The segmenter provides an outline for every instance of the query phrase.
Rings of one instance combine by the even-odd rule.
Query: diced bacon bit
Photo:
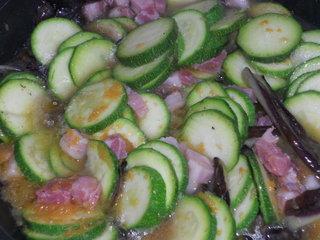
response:
[[[198,82],[199,80],[193,76],[192,72],[189,71],[185,69],[183,69],[178,72],[180,80],[183,86],[190,86]]]
[[[197,191],[199,187],[203,184],[207,184],[212,177],[214,173],[213,165],[212,165],[210,160],[208,158],[201,154],[192,150],[182,143],[180,143],[173,137],[164,137],[166,138],[161,138],[161,140],[178,148],[184,155],[188,162],[189,170],[189,180],[187,188],[187,193],[191,194]]]
[[[166,0],[154,0],[155,7],[157,11],[161,14],[164,14],[166,11]]]
[[[154,5],[154,0],[131,0],[131,7],[136,14],[140,13],[141,11],[146,9],[153,8],[155,4]]]
[[[176,138],[170,136],[168,137],[162,137],[160,140],[164,142],[165,142],[174,146],[178,149],[180,149],[180,145]]]
[[[130,1],[128,0],[114,0],[113,3],[115,6],[124,7],[129,7],[130,3]]]
[[[189,180],[187,188],[187,193],[191,194],[197,191],[198,188],[203,184],[207,184],[210,179],[212,178],[214,171],[213,167],[210,160],[204,156],[190,149],[185,149],[187,150],[183,152],[185,156],[188,161],[189,173]]]
[[[71,157],[79,160],[84,158],[86,155],[87,151],[88,139],[81,135],[81,133],[74,129],[68,129],[66,133],[64,134],[60,140],[60,146],[63,151]]]
[[[134,13],[129,7],[125,7],[120,6],[116,7],[110,10],[109,15],[108,13],[108,17],[112,18],[117,17],[125,17],[132,18],[134,17]]]
[[[257,119],[256,126],[272,126],[273,124],[270,118],[266,115],[262,116]]]
[[[87,21],[92,21],[104,16],[105,15],[107,11],[109,6],[107,1],[103,0],[99,0],[101,1],[90,2],[85,4],[82,9],[82,12],[84,16]]]
[[[230,86],[230,87],[238,90],[246,94],[253,102],[253,103],[257,103],[257,99],[255,95],[254,94],[253,90],[250,88],[241,87],[234,85]]]
[[[197,64],[193,65],[193,68],[204,72],[213,73],[219,73],[221,70],[222,65],[224,61],[227,56],[227,53],[224,49],[220,54],[213,58],[207,61],[200,64]]]
[[[144,9],[137,14],[135,18],[135,22],[136,22],[141,25],[155,20],[159,18],[160,16],[160,15],[157,11],[154,6],[150,7],[149,7],[145,9]]]
[[[250,7],[250,3],[249,0],[224,0],[222,1],[226,6],[234,8],[246,9]]]
[[[39,202],[49,204],[65,204],[70,202],[71,200],[71,196],[70,189],[72,185],[72,181],[69,179],[65,179],[57,178],[49,182],[43,187],[36,192],[37,200]]]
[[[128,96],[128,102],[129,106],[133,109],[137,116],[140,118],[144,117],[148,111],[149,110],[145,102],[141,96],[136,92],[129,88],[126,88]]]
[[[102,188],[100,184],[95,178],[87,176],[82,176],[77,179],[77,180],[73,182],[70,192],[72,197],[72,201],[85,207],[91,208],[97,205],[98,202],[100,198],[102,190]]]
[[[286,176],[288,172],[292,166],[292,163],[290,157],[282,151],[282,149],[277,146],[277,143],[279,139],[278,137],[273,135],[272,132],[275,128],[269,128],[264,134],[263,136],[256,141],[255,146],[255,151],[261,160],[265,168],[271,173],[277,176]]]
[[[105,140],[105,142],[113,152],[115,154],[118,159],[125,159],[127,156],[127,151],[126,142],[119,134],[115,134],[110,136]]]
[[[36,192],[37,202],[44,204],[69,204],[71,203],[92,209],[96,206],[100,198],[102,190],[100,183],[93,177],[85,176],[80,177],[64,178],[57,178],[49,182],[43,187]]]
[[[183,96],[179,91],[175,91],[165,98],[165,100],[167,104],[170,111],[173,112],[178,109],[182,108],[185,104],[185,100]]]
[[[181,89],[182,88],[186,86],[190,86],[200,81],[198,80],[200,79],[194,78],[194,77],[190,71],[183,69],[184,70],[177,71],[170,75],[170,77],[161,85],[156,89],[156,93],[164,97],[168,96],[169,94]]]

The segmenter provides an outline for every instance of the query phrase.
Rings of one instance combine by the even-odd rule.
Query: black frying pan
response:
[[[49,0],[45,2],[42,0],[0,0],[0,64],[4,64],[12,61],[12,59],[17,59],[16,55],[22,47],[28,46],[28,41],[32,30],[37,22],[43,18],[56,15],[64,17],[69,17],[81,22],[81,17],[79,14],[78,8],[82,1],[80,0]],[[309,28],[313,26],[320,26],[320,0],[277,0],[293,11],[295,15],[303,21],[305,28]],[[24,238],[11,215],[10,209],[8,204],[0,200],[0,240],[23,240]],[[44,9],[49,8],[50,11],[46,11],[47,15],[42,14]],[[31,64],[37,64],[31,56],[30,58]]]

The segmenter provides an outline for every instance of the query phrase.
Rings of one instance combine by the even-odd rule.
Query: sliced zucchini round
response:
[[[272,89],[272,90],[276,91],[286,88],[289,82],[285,79],[276,77],[273,77],[265,75],[264,77],[265,79]]]
[[[216,228],[214,219],[210,212],[209,208],[202,200],[195,196],[189,196],[185,195],[179,202],[177,206],[175,214],[172,218],[171,222],[171,226],[172,230],[169,234],[169,239],[176,240],[209,240],[214,238]]]
[[[32,80],[22,79],[12,79],[1,85],[0,90],[0,118],[2,130],[10,137],[17,138],[25,134],[41,129],[44,118],[44,114],[51,101],[45,89],[36,82]]]
[[[97,220],[99,221],[95,221],[79,225],[76,227],[68,229],[64,232],[60,234],[56,235],[55,235],[51,233],[43,233],[27,228],[24,231],[24,233],[27,237],[27,239],[34,240],[80,240],[95,239],[105,232],[106,224],[105,220]]]
[[[39,77],[29,72],[12,72],[7,75],[1,80],[0,85],[1,85],[8,81],[12,79],[25,79],[37,82],[39,82],[42,80]]]
[[[88,24],[86,28],[90,31],[95,32],[107,38],[107,39],[111,39],[113,42],[117,42],[124,38],[127,33],[125,29],[123,28],[121,24],[113,19],[99,19],[95,21]]]
[[[253,67],[257,69],[260,73],[271,76],[281,78],[285,78],[289,77],[293,70],[294,70],[294,66],[291,60],[291,58],[287,58],[284,60],[279,62],[267,63],[263,63],[255,61],[252,61],[251,63]]]
[[[320,44],[320,30],[318,29],[314,30],[311,30],[303,32],[302,36],[302,40],[305,42],[310,42]]]
[[[81,28],[74,22],[70,20],[63,18],[50,18],[40,22],[33,31],[31,37],[31,48],[33,53],[38,61],[45,65],[49,64],[56,54],[61,43],[67,39],[81,30]]]
[[[152,168],[160,173],[161,176],[164,181],[166,192],[165,205],[168,213],[173,210],[176,203],[178,192],[178,181],[175,172],[171,163],[166,156],[155,150],[146,148],[147,149],[137,149],[130,153],[127,159],[127,165],[126,170],[136,166],[146,166]]]
[[[141,96],[145,103],[148,109],[147,113],[142,117],[137,119],[138,125],[148,139],[156,139],[161,137],[165,135],[169,129],[171,116],[169,109],[165,102],[162,98],[155,94],[149,93],[142,93]]]
[[[210,109],[212,110],[216,110],[221,112],[227,116],[234,120],[235,124],[237,121],[237,117],[229,106],[223,99],[215,97],[208,97],[206,98],[205,98],[199,102],[191,106],[186,115],[187,118],[192,114],[196,112],[197,112]]]
[[[169,159],[175,171],[177,177],[178,183],[179,192],[184,192],[186,189],[188,182],[188,164],[186,160],[182,154],[177,148],[172,145],[159,140],[153,140],[139,147],[142,148],[150,148],[155,150],[159,152],[165,156]]]
[[[94,39],[87,41],[76,47],[72,57],[70,61],[69,68],[75,85],[79,87],[83,84],[91,77],[96,73],[102,70],[107,69],[110,64],[114,61],[116,46],[110,41],[102,39]]]
[[[204,192],[202,192],[197,195],[208,205],[208,206],[211,212],[211,214],[215,216],[217,224],[217,227],[215,240],[232,240],[236,238],[236,227],[234,219],[228,205],[220,198],[208,192],[202,193]]]
[[[220,112],[213,110],[204,110],[204,111],[193,113],[186,121],[181,131],[181,140],[194,149],[199,149],[200,153],[205,155],[211,159],[217,157],[221,159],[227,171],[230,171],[236,164],[239,158],[240,142],[237,128],[233,120]]]
[[[178,65],[189,65],[197,63],[201,63],[204,52],[203,53],[204,49],[209,37],[209,30],[204,16],[202,13],[195,10],[185,10],[178,13],[173,16],[174,19],[177,23],[179,31],[178,42]]]
[[[237,163],[231,171],[229,171],[226,178],[227,182],[227,187],[229,192],[231,203],[231,208],[234,208],[238,206],[244,199],[246,197],[253,182],[253,178],[252,177],[250,168],[248,164],[246,156],[242,155],[240,155],[238,163]]]
[[[86,83],[89,84],[99,82],[106,79],[111,78],[111,70],[107,69],[105,70],[103,70],[96,73],[91,77],[89,79]]]
[[[207,20],[209,25],[218,21],[223,17],[223,8],[221,4],[216,0],[206,0],[202,1],[199,1],[196,3],[189,5],[188,6],[183,8],[182,10],[193,9],[191,10],[196,10],[204,14]]]
[[[316,57],[314,58],[309,60],[297,66],[291,75],[289,81],[291,83],[296,79],[302,75],[309,72],[316,71],[320,70],[320,57]]]
[[[242,71],[247,67],[252,70],[254,69],[250,66],[249,62],[242,53],[242,52],[238,50],[228,55],[223,64],[223,69],[227,79],[228,80],[237,85],[241,87],[248,87],[248,86],[242,75]]]
[[[108,79],[103,81],[87,85],[77,92],[68,105],[65,112],[65,119],[70,127],[89,133],[94,133],[103,129],[117,119],[121,115],[123,110],[126,105],[126,92],[121,83],[111,79]]]
[[[210,31],[218,35],[220,35],[224,36],[229,34],[239,29],[246,22],[247,18],[245,13],[246,12],[233,9],[229,9],[225,11],[224,16],[222,19],[217,22],[212,24],[210,27]]]
[[[260,207],[261,212],[265,223],[268,224],[274,223],[279,221],[279,215],[278,206],[275,199],[275,182],[268,174],[260,162],[256,158],[252,153],[247,155],[253,174],[255,183],[257,187]]]
[[[255,17],[263,15],[269,13],[274,13],[281,14],[289,16],[291,16],[291,14],[289,10],[280,4],[272,2],[260,2],[262,3],[257,3],[253,5],[253,6],[249,8],[248,12],[251,17]]]
[[[248,133],[248,129],[249,125],[248,122],[248,118],[245,112],[239,104],[230,98],[226,98],[226,97],[223,98],[221,97],[229,106],[232,110],[236,116],[237,122],[236,122],[240,136],[243,141],[246,139]]]
[[[172,51],[168,51],[151,62],[138,67],[130,67],[123,65],[120,63],[115,66],[112,73],[113,77],[118,80],[125,83],[134,88],[138,88],[150,82],[155,78],[159,76],[163,70],[169,67],[170,63],[168,60],[169,55],[171,55]]]
[[[94,39],[102,39],[104,38],[100,35],[95,33],[90,32],[80,31],[64,41],[59,47],[58,52],[62,52],[64,50],[68,48],[73,48],[78,46],[87,41]]]
[[[297,90],[302,82],[308,78],[314,75],[315,74],[317,74],[317,71],[312,71],[303,74],[290,83],[290,84],[287,91],[287,97],[290,97],[294,96],[297,91]]]
[[[74,83],[71,75],[69,69],[69,63],[74,52],[74,48],[69,48],[57,54],[57,55],[50,64],[49,68],[48,77],[48,85],[54,96],[63,101],[67,100],[76,92],[77,88]]]
[[[138,24],[131,19],[132,18],[124,17],[117,17],[112,19],[117,22],[128,32],[132,31],[133,30],[138,27]]]
[[[152,61],[174,47],[177,35],[177,28],[174,20],[169,18],[163,18],[140,26],[134,30],[129,33],[121,42],[118,47],[117,56],[121,63],[128,66],[135,67],[143,65],[148,63]]]
[[[320,108],[320,93],[315,91],[307,91],[295,95],[295,96],[286,99],[285,104],[288,110],[289,110],[302,126],[310,137],[316,141],[320,143],[320,128],[319,124],[320,118],[320,112],[316,110]]]
[[[297,66],[313,58],[318,57],[320,56],[320,44],[312,43],[307,43],[302,43],[292,52],[290,57],[292,62],[295,65],[293,66]]]
[[[104,200],[108,200],[112,195],[115,189],[118,178],[118,161],[112,152],[107,146],[104,142],[96,140],[90,140],[88,145],[87,152],[86,168],[90,173],[90,175],[95,177],[100,183],[102,187],[102,195]]]
[[[220,96],[225,97],[228,95],[227,94],[220,83],[216,82],[208,81],[202,81],[195,85],[192,90],[188,95],[186,99],[186,105],[189,107],[199,102],[207,97],[211,97]]]
[[[170,75],[173,71],[176,65],[176,60],[175,56],[171,56],[166,60],[170,63],[168,67],[162,70],[162,72],[155,78],[151,80],[147,83],[140,87],[139,89],[142,90],[146,91],[153,90],[159,86],[166,80],[167,80]]]
[[[125,118],[118,118],[117,120],[103,130],[96,133],[92,136],[94,139],[101,140],[105,140],[110,136],[116,134],[120,134],[123,138],[127,140],[127,143],[131,146],[128,146],[130,151],[145,143],[146,139],[144,133],[137,127],[135,123]]]
[[[116,202],[116,215],[122,226],[126,229],[144,229],[156,226],[164,217],[166,213],[166,207],[165,203],[166,193],[166,188],[165,183],[161,175],[155,169],[144,166],[137,166],[128,170],[123,177],[123,182],[121,188],[121,192]]]
[[[270,13],[255,18],[250,21],[241,28],[236,41],[243,51],[253,59],[258,61],[269,62],[278,61],[286,58],[299,43],[301,39],[302,29],[299,23],[294,18],[279,14]]]
[[[248,118],[248,122],[249,126],[253,126],[256,122],[256,113],[254,104],[250,98],[244,93],[234,88],[227,88],[226,91],[230,98],[240,105],[245,112]]]
[[[55,144],[50,148],[49,153],[49,163],[52,170],[56,176],[61,177],[66,177],[71,176],[75,173],[65,165],[61,156],[61,152],[62,152],[60,148],[57,144]]]
[[[296,94],[299,93],[300,93],[313,90],[314,91],[320,91],[320,83],[319,85],[320,77],[320,73],[318,72],[307,78],[303,81],[302,81],[297,89]]]
[[[29,180],[36,183],[43,183],[55,177],[54,173],[50,167],[49,160],[49,152],[51,143],[51,139],[48,135],[44,134],[27,134],[20,138],[18,142],[15,143],[14,149],[15,157],[17,164],[24,175]]]
[[[134,123],[138,122],[137,121],[137,119],[134,112],[130,106],[128,104],[124,109],[122,115],[122,117],[127,119],[133,122]]]
[[[259,204],[256,191],[255,185],[252,182],[249,187],[249,191],[248,191],[246,196],[240,204],[233,210],[233,214],[236,224],[237,231],[238,230],[240,230],[249,228],[255,219],[258,213],[259,209]]]

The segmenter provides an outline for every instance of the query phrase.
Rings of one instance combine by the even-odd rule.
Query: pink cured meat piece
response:
[[[272,134],[273,128],[269,128],[262,137],[257,140],[254,147],[256,153],[259,157],[266,169],[271,173],[275,175],[280,177],[282,176],[286,176],[292,166],[292,163],[290,157],[282,151],[282,149],[277,146],[278,138]]]
[[[115,134],[110,136],[105,140],[105,142],[113,152],[119,160],[120,159],[124,159],[127,157],[126,142],[119,134]]]
[[[154,0],[155,7],[157,11],[161,14],[164,14],[166,11],[166,1],[164,0]]]
[[[96,206],[100,198],[102,190],[100,183],[93,177],[85,176],[80,177],[64,178],[57,178],[49,182],[43,187],[36,192],[37,200],[38,202],[48,204],[65,204],[74,203],[80,205],[84,207],[91,208]]]
[[[131,7],[136,14],[140,13],[143,10],[150,8],[154,8],[154,0],[131,0]]]
[[[193,75],[190,71],[183,69],[185,70],[181,70],[178,72],[181,83],[184,86],[190,86],[198,82],[199,82],[199,80],[193,76]]]
[[[127,88],[128,99],[128,103],[129,105],[134,111],[139,118],[140,118],[144,117],[147,112],[148,112],[148,108],[145,102],[141,96],[136,92],[129,88]]]
[[[85,207],[91,208],[97,205],[98,202],[100,198],[102,190],[102,188],[100,184],[95,178],[86,176],[81,176],[83,177],[79,177],[76,181],[74,181],[71,187],[70,192],[72,197],[72,201],[73,201],[84,206]]]
[[[193,65],[193,68],[197,70],[203,71],[209,73],[219,73],[221,70],[222,65],[224,61],[227,56],[227,52],[225,50],[220,53],[220,54],[213,58],[207,61],[200,64],[197,64]]]
[[[259,117],[257,120],[256,126],[269,126],[273,125],[273,124],[270,118],[266,115]]]
[[[101,1],[97,1],[88,3],[83,6],[82,11],[82,12],[84,16],[87,21],[92,21],[104,16],[108,9],[108,4],[106,1],[102,0]]]
[[[122,7],[129,7],[130,5],[130,1],[128,0],[114,0],[113,3],[113,5],[119,7],[119,6]]]
[[[191,194],[197,191],[199,187],[203,184],[206,184],[212,177],[214,173],[214,170],[212,165],[209,159],[202,155],[190,149],[187,149],[184,153],[185,156],[188,162],[189,172],[189,180],[187,188],[187,193]]]
[[[144,24],[150,22],[159,18],[160,16],[159,11],[158,13],[154,6],[150,7],[149,7],[145,9],[144,9],[137,14],[135,18],[135,20],[139,25]]]
[[[56,179],[50,181],[43,187],[36,192],[37,200],[39,202],[49,204],[63,204],[70,203],[71,201],[72,195],[71,197],[70,189],[72,185],[72,181],[65,179],[60,178],[56,178]]]
[[[214,173],[213,165],[212,165],[210,160],[206,157],[203,155],[188,148],[185,144],[181,143],[180,143],[173,137],[164,137],[166,138],[161,138],[161,140],[167,143],[177,147],[183,154],[187,160],[188,161],[189,173],[189,180],[187,188],[187,192],[190,194],[195,193],[202,184],[206,184],[212,177]]]
[[[170,94],[181,89],[186,86],[190,86],[200,81],[198,80],[200,79],[195,78],[190,71],[184,69],[171,74],[170,76],[165,82],[156,89],[156,92],[160,95],[164,97],[168,96]]]
[[[133,18],[134,16],[134,12],[128,7],[117,6],[110,10],[110,11],[108,15],[108,17],[112,18],[119,17],[124,17]]]
[[[170,111],[172,112],[183,107],[185,104],[185,100],[181,93],[178,91],[176,91],[166,97],[165,100],[167,104]]]
[[[68,129],[66,133],[64,134],[60,140],[60,146],[63,151],[71,157],[79,160],[84,158],[86,155],[87,151],[88,139],[87,139],[83,136],[77,130],[73,129]]]

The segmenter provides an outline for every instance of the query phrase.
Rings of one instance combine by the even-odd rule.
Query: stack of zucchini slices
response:
[[[43,21],[36,27],[31,38],[32,51],[39,62],[48,67],[48,85],[32,74],[23,72],[9,74],[0,84],[0,118],[1,124],[0,139],[4,142],[15,141],[15,157],[18,165],[28,180],[37,184],[42,184],[56,177],[67,177],[82,173],[95,177],[102,185],[102,199],[106,206],[113,202],[112,216],[120,227],[126,230],[160,230],[155,228],[170,216],[170,239],[225,240],[235,239],[236,231],[250,227],[260,209],[266,223],[276,222],[279,218],[270,189],[266,184],[271,182],[265,170],[253,155],[241,155],[241,148],[247,137],[249,127],[255,125],[256,117],[254,104],[248,96],[236,88],[224,86],[215,80],[215,76],[205,71],[195,70],[195,64],[200,64],[214,57],[225,47],[230,35],[238,30],[237,42],[240,49],[228,55],[223,67],[226,78],[242,88],[247,86],[241,74],[244,67],[249,67],[254,71],[265,75],[268,82],[274,90],[283,89],[290,83],[286,105],[301,123],[309,126],[310,134],[316,140],[320,140],[317,124],[320,119],[320,115],[312,110],[320,108],[320,94],[314,90],[320,89],[318,82],[320,65],[320,31],[302,32],[301,27],[282,6],[273,3],[254,6],[249,12],[251,19],[247,18],[246,12],[232,9],[226,9],[216,0],[194,1],[170,0],[171,15],[140,26],[128,18],[99,19],[85,26],[84,31],[72,21],[60,18],[54,18]],[[157,95],[149,92],[163,83],[175,69],[187,69],[196,77],[202,80],[190,88],[186,88],[186,111],[183,124],[179,132],[178,140],[210,159],[219,158],[224,168],[227,188],[230,194],[230,207],[225,201],[209,192],[201,192],[192,196],[185,194],[189,179],[188,162],[179,148],[159,140],[167,135],[171,122],[171,114],[164,100]],[[22,213],[25,224],[25,232],[29,239],[38,240],[118,239],[118,232],[112,223],[106,221],[105,209],[97,209],[90,212],[78,210],[64,218],[54,218],[55,212],[62,209],[50,209],[50,219],[45,213],[41,214],[37,205],[29,205]],[[65,123],[71,128],[76,129],[89,138],[87,153],[84,160],[74,159],[63,152],[59,145],[60,131]],[[118,159],[103,141],[113,135],[121,135],[131,147],[123,173],[120,177]],[[144,116],[137,116],[128,105],[128,96],[132,90],[137,90],[149,109]],[[56,99],[65,107],[64,118],[51,126],[47,121],[47,113],[55,110],[57,103],[51,99]],[[181,4],[185,7],[179,10],[173,9]]]

